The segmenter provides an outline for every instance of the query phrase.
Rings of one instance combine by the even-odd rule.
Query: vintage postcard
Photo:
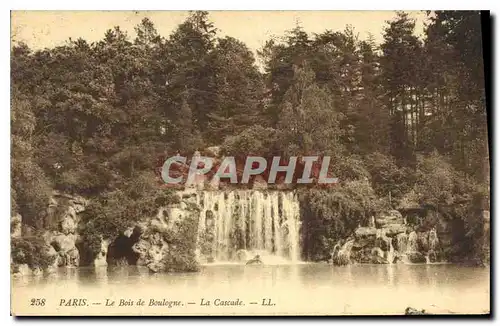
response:
[[[490,314],[490,178],[485,67],[489,64],[488,12],[465,11],[11,11],[11,315],[19,316],[192,316],[379,315]]]

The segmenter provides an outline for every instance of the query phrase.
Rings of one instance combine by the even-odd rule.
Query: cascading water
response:
[[[409,235],[403,234],[398,235],[397,242],[398,240],[398,248],[401,254],[401,260],[405,263],[411,263],[409,256],[413,255],[413,254],[417,253],[418,249],[418,236],[416,232],[412,231]]]
[[[418,250],[418,236],[416,232],[414,231],[413,231],[409,234],[408,239],[407,248],[407,252],[417,252]]]
[[[428,236],[429,250],[427,253],[426,258],[426,263],[435,262],[438,260],[438,256],[437,251],[438,251],[439,241],[436,229],[432,228],[429,232]]]
[[[208,261],[227,262],[247,259],[254,255],[259,254],[265,263],[278,260],[299,261],[299,249],[300,208],[296,194],[292,192],[245,190],[235,190],[233,191],[205,191],[197,193],[197,203],[201,208],[199,224],[199,250],[202,256],[209,257]]]
[[[437,233],[435,228],[432,228],[429,232],[428,241],[429,239],[429,250],[430,250],[434,251],[438,249],[439,241]]]
[[[403,254],[406,253],[407,249],[408,241],[408,235],[404,233],[400,233],[402,234],[398,234],[396,239],[397,243],[397,247],[399,252]]]
[[[392,239],[389,239],[389,249],[387,253],[387,260],[389,264],[392,264],[394,260],[395,256],[394,249],[392,242]]]

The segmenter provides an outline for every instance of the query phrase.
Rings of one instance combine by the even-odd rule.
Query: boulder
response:
[[[370,237],[372,236],[376,236],[377,232],[377,229],[374,227],[358,227],[355,231],[355,236],[357,239],[362,238]]]
[[[66,266],[69,267],[78,267],[79,265],[80,256],[79,253],[78,249],[75,247],[66,253]]]
[[[147,266],[150,271],[156,273],[160,272],[165,270],[166,268],[165,264],[161,262],[152,262],[154,263],[149,263]]]
[[[168,253],[169,246],[160,232],[154,229],[147,229],[141,236],[138,242],[133,245],[132,249],[138,256],[137,265],[146,266],[153,272],[158,272],[163,270],[167,267],[164,263],[164,259]]]
[[[128,228],[123,232],[124,236],[125,236],[129,238],[131,237],[134,231],[134,227],[130,227]]]
[[[196,269],[198,261],[204,261],[206,257],[202,249],[198,251],[192,247],[198,239],[198,225],[200,218],[200,210],[197,204],[198,200],[203,201],[203,195],[199,199],[197,194],[184,190],[181,195],[178,203],[170,205],[159,210],[158,214],[152,219],[148,219],[142,226],[143,230],[137,240],[132,246],[132,251],[136,254],[137,260],[137,264],[147,266],[152,272],[167,271],[191,271]]]
[[[430,263],[435,263],[440,261],[439,253],[436,251],[433,250],[429,251],[427,255]]]
[[[426,263],[426,259],[424,255],[422,253],[418,252],[410,252],[405,254],[409,262],[414,263]]]
[[[371,259],[370,263],[375,264],[388,264],[388,260],[383,257],[377,256],[379,255],[375,255],[371,257]]]
[[[378,237],[375,241],[375,246],[378,247],[384,251],[388,251],[390,248],[391,243],[392,239],[386,236],[380,236],[382,237]]]
[[[163,253],[164,249],[166,251],[168,247],[168,245],[162,246],[164,245],[153,244],[155,245],[151,245],[147,252],[147,261],[156,263],[157,262],[161,261],[163,257]]]
[[[133,245],[132,249],[136,254],[137,252],[138,256],[137,265],[146,265],[147,263],[147,258],[148,252],[152,244],[144,239],[140,239],[138,242]]]
[[[77,236],[74,234],[69,234],[58,233],[46,236],[49,241],[46,241],[51,244],[58,253],[60,257],[57,259],[59,267],[60,266],[75,267],[79,265],[80,256],[76,244]]]
[[[396,210],[392,210],[385,212],[376,217],[375,222],[377,228],[383,228],[391,224],[399,224],[404,225],[404,220],[400,212]]]
[[[381,258],[385,257],[384,256],[384,252],[381,248],[377,247],[373,247],[375,248],[372,248],[371,253],[372,256],[377,256]]]
[[[427,232],[420,232],[416,234],[418,235],[418,237],[417,241],[418,247],[418,251],[422,252],[426,252],[429,251],[429,233]]]
[[[66,235],[75,233],[77,226],[76,222],[75,221],[71,216],[67,215],[61,222],[60,228],[61,226],[61,232],[65,234]]]
[[[383,227],[383,234],[384,232],[387,236],[392,237],[399,235],[397,234],[405,233],[407,228],[405,225],[401,224],[388,224]]]
[[[367,247],[373,247],[375,244],[375,237],[373,236],[374,237],[369,237],[357,238],[352,247],[358,250]]]
[[[75,208],[72,206],[68,206],[67,210],[66,215],[65,217],[69,217],[75,220],[77,219],[77,214]]]
[[[371,253],[373,248],[365,247],[357,251],[353,251],[351,258],[354,262],[367,264],[372,262],[372,253]]]

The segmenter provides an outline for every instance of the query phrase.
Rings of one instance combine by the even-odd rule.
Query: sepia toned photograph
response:
[[[10,255],[11,315],[16,316],[370,316],[461,315],[490,316],[490,148],[488,124],[491,110],[488,73],[490,56],[490,13],[486,11],[11,11],[10,78],[10,204]]]

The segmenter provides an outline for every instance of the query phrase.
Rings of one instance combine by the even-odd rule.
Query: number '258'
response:
[[[43,306],[45,305],[45,301],[44,297],[43,299],[38,299],[32,298],[30,302],[31,302],[31,306]]]

